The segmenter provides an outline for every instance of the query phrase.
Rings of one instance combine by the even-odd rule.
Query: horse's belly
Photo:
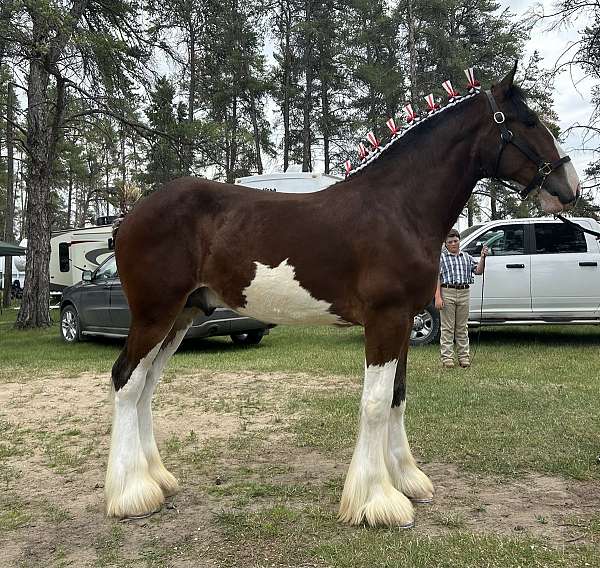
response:
[[[304,288],[296,278],[294,267],[288,264],[286,259],[278,266],[272,268],[256,261],[256,274],[248,287],[244,289],[243,294],[246,300],[245,305],[235,309],[238,313],[255,318],[266,323],[293,325],[329,325],[346,323],[340,317],[331,312],[331,304],[325,301],[314,298],[308,290]]]

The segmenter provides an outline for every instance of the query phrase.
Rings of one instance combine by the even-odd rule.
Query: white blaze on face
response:
[[[283,324],[306,324],[327,325],[343,323],[342,319],[330,312],[331,304],[325,301],[316,299],[296,280],[294,267],[289,265],[287,259],[279,265],[272,268],[256,261],[256,274],[248,287],[242,292],[246,299],[246,303],[243,307],[235,309],[238,313],[249,316],[268,323]]]
[[[580,181],[572,161],[570,161],[564,164],[564,171],[566,175],[568,185],[572,190],[574,196],[580,184]],[[561,158],[567,155],[559,143],[550,130],[546,126],[546,128],[551,135],[560,158]]]

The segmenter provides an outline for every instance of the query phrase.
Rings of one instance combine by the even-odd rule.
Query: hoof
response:
[[[370,526],[380,526],[397,527],[405,529],[414,527],[414,517],[412,504],[405,496],[390,485],[389,487],[380,487],[372,491],[370,497],[363,503],[352,503],[343,498],[340,506],[339,521],[353,525],[357,525],[364,522]]]
[[[161,508],[146,514],[134,516],[129,516],[121,518],[119,522],[122,523],[127,523],[127,522],[139,520],[148,518],[161,511],[163,509]]]
[[[165,499],[161,488],[151,477],[141,477],[141,478],[130,480],[120,490],[110,483],[106,483],[106,510],[107,516],[121,519],[128,518],[140,517],[152,514],[161,508]]]
[[[162,461],[160,462],[149,465],[149,473],[151,477],[160,487],[165,497],[172,497],[180,491],[180,487],[176,478],[163,466]]]
[[[427,476],[418,468],[415,466],[408,469],[398,471],[394,477],[394,486],[405,495],[413,502],[418,503],[429,503],[433,500],[434,492],[433,485]]]
[[[433,502],[433,498],[415,498],[409,497],[410,501],[414,504],[429,504]]]

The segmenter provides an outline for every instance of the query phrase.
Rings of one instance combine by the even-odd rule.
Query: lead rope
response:
[[[481,297],[480,306],[480,315],[479,324],[477,332],[477,339],[473,353],[470,359],[471,364],[472,364],[479,349],[481,333],[482,323],[484,293],[485,279],[486,267],[484,263],[484,269],[482,275]],[[487,263],[487,257],[486,260]]]
[[[590,229],[585,228],[577,223],[566,218],[560,214],[555,214],[555,218],[557,218],[567,225],[573,226],[582,232],[587,233],[596,237],[596,239],[600,240],[600,232],[594,231]]]

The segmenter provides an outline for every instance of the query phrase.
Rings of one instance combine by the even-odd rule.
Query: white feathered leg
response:
[[[391,409],[389,425],[389,436],[388,467],[395,487],[411,499],[417,502],[430,502],[434,493],[433,485],[429,479],[417,466],[409,446],[404,424],[404,417],[406,405],[405,399],[400,405]]]
[[[164,343],[158,353],[147,375],[145,385],[137,405],[139,433],[142,449],[148,464],[149,474],[161,488],[165,496],[171,496],[179,491],[179,485],[176,479],[165,467],[159,453],[153,431],[152,402],[153,395],[167,363],[171,356],[175,353],[192,322],[183,329],[178,330],[169,343]]]
[[[137,365],[126,384],[114,394],[113,420],[110,450],[105,485],[105,491],[108,515],[118,517],[138,516],[152,512],[160,508],[164,500],[163,492],[158,484],[149,474],[148,463],[143,450],[139,433],[137,404],[144,388],[147,374],[160,347],[159,343]]]
[[[346,479],[341,500],[339,515],[340,520],[352,524],[359,524],[364,520],[370,525],[396,525],[407,527],[413,525],[413,509],[409,500],[393,486],[392,479],[386,465],[388,449],[388,427],[397,359],[380,366],[368,366],[365,371],[365,379],[361,403],[359,433],[356,446]]]

